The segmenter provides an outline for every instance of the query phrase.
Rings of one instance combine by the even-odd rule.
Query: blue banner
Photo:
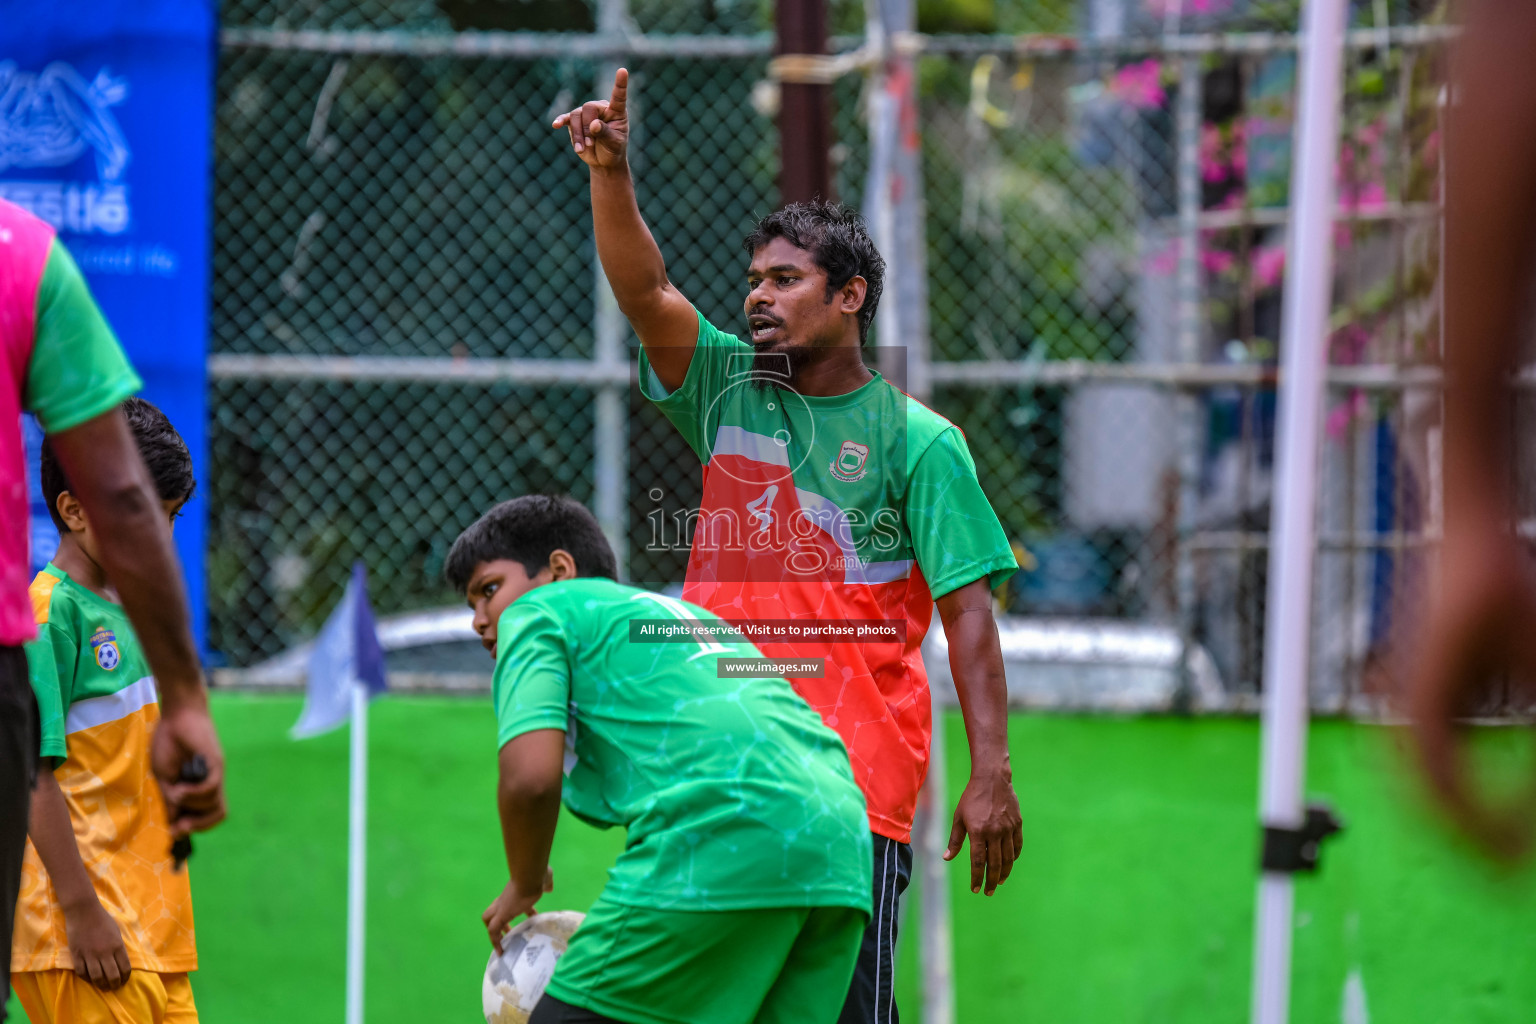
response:
[[[207,461],[206,361],[211,269],[211,151],[216,50],[216,3],[211,0],[73,0],[67,3],[0,0],[0,194],[53,224],[84,272],[95,297],[145,383],[143,396],[163,409],[191,448],[201,487],[175,527],[200,649],[205,647],[206,599],[205,560]],[[33,502],[34,563],[52,554],[54,529],[41,502]]]

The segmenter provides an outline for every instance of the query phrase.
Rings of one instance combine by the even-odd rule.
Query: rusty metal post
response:
[[[778,117],[781,144],[780,195],[782,204],[819,198],[832,199],[830,152],[832,141],[830,84],[785,81],[780,84],[780,107]],[[778,0],[775,13],[776,54],[819,55],[827,53],[828,17],[826,0]]]

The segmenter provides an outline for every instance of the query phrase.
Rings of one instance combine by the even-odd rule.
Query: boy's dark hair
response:
[[[164,413],[152,403],[136,397],[129,397],[121,405],[140,454],[148,469],[158,495],[163,500],[189,499],[197,487],[193,466],[188,447]],[[59,494],[71,489],[49,441],[46,437],[41,447],[40,484],[49,513],[61,535],[70,532],[56,508]]]
[[[593,514],[581,503],[567,496],[529,495],[502,502],[480,517],[456,539],[446,559],[444,577],[455,591],[463,595],[476,568],[483,563],[506,558],[520,563],[531,578],[547,565],[552,552],[561,548],[573,556],[578,576],[617,579],[616,557]]]
[[[812,202],[792,203],[760,220],[743,242],[743,247],[750,257],[776,237],[812,254],[815,263],[827,274],[826,301],[830,302],[835,292],[856,276],[862,276],[867,282],[866,296],[858,313],[860,344],[865,344],[883,289],[885,262],[871,239],[861,216],[856,212],[840,204],[818,200]]]

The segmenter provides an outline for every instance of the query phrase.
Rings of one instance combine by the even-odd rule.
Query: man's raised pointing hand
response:
[[[628,130],[626,107],[628,71],[620,67],[616,73],[612,94],[608,102],[590,101],[554,120],[553,128],[567,127],[575,153],[589,166],[602,169],[622,167],[626,161]]]

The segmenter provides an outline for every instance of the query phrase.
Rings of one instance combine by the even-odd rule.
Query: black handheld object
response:
[[[1295,873],[1316,871],[1318,866],[1320,844],[1330,836],[1343,830],[1345,824],[1327,804],[1308,804],[1305,809],[1305,818],[1302,826],[1296,830],[1269,826],[1264,828],[1261,855],[1261,870],[1267,872]]]
[[[207,778],[208,772],[207,764],[201,755],[195,755],[182,764],[177,781],[192,783],[202,782]],[[185,836],[175,840],[171,849],[171,855],[173,859],[173,870],[179,872],[193,851],[191,839]]]

